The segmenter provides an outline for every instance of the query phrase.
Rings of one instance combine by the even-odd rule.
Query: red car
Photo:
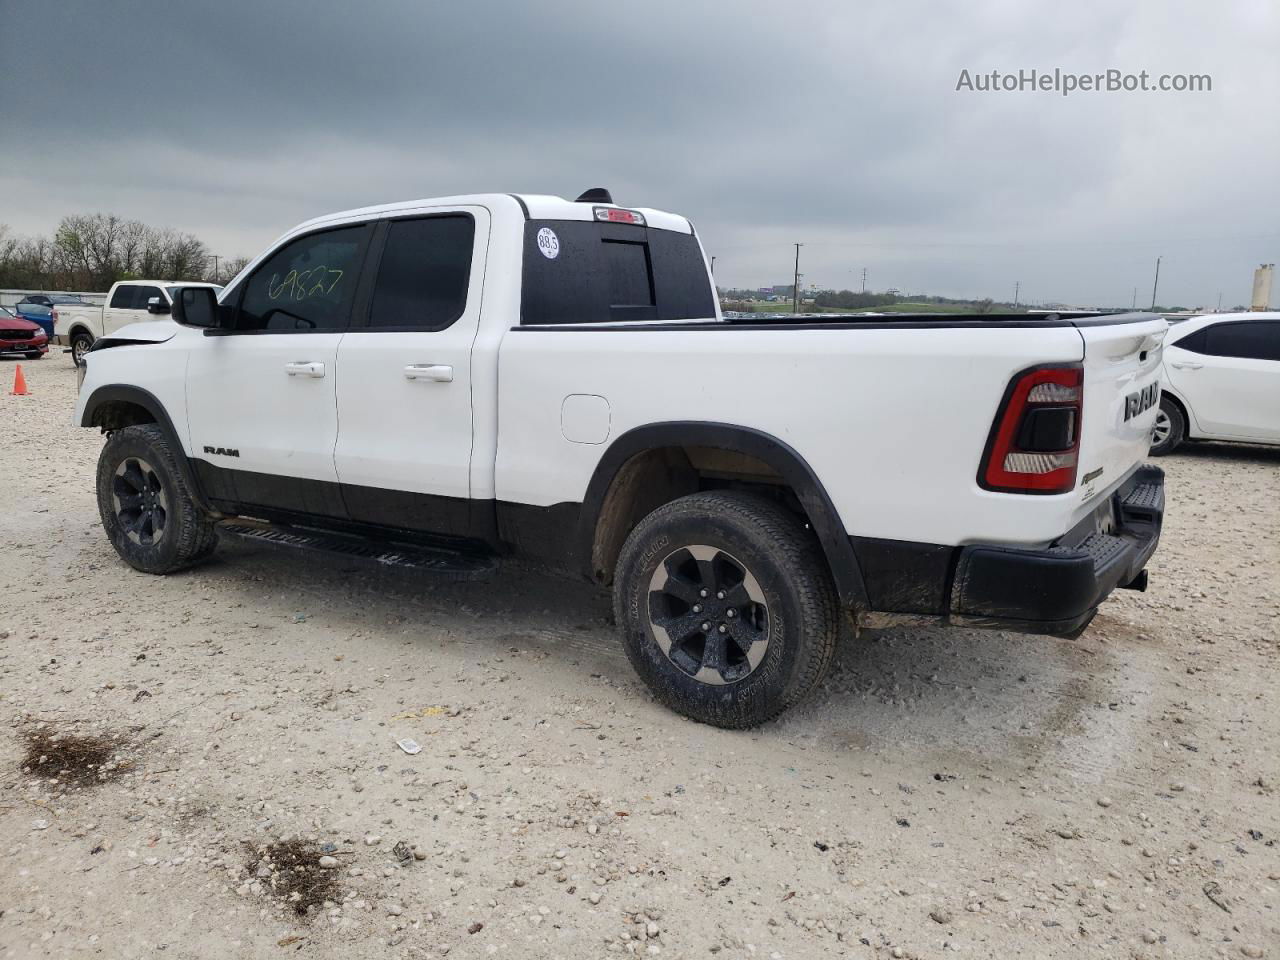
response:
[[[14,353],[24,354],[30,360],[40,359],[48,351],[48,338],[44,330],[37,324],[13,313],[7,308],[0,307],[0,355]]]

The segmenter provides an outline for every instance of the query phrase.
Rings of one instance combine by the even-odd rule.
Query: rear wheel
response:
[[[687,496],[658,508],[639,523],[625,541],[617,565],[614,594],[615,613],[632,666],[661,702],[692,719],[726,728],[749,728],[775,717],[807,694],[825,675],[834,653],[838,624],[836,595],[819,545],[800,519],[766,497],[738,493],[708,492]]]
[[[177,462],[175,450],[163,429],[154,423],[129,426],[111,433],[100,456],[97,474],[97,499],[105,532],[121,558],[140,571],[162,575],[189,567],[209,557],[217,545],[214,526],[190,496]]]
[[[73,361],[76,366],[81,366],[84,362],[84,357],[93,345],[94,339],[90,334],[84,331],[79,331],[72,335],[70,343]]]
[[[1152,443],[1149,450],[1150,456],[1162,456],[1173,452],[1185,440],[1186,422],[1181,410],[1174,401],[1162,397],[1153,430]]]

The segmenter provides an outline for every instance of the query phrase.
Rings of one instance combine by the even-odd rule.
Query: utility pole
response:
[[[1020,286],[1020,281],[1015,281],[1015,296],[1013,304],[1015,309],[1017,308],[1019,302]]]
[[[1153,292],[1151,309],[1154,310],[1156,303],[1160,265],[1162,257],[1158,255],[1155,270],[1155,278],[1153,284]]]
[[[1222,292],[1219,292],[1218,299],[1217,310],[1214,312],[1221,312]]]
[[[795,243],[795,265],[793,281],[793,313],[798,314],[799,310],[800,293],[798,284],[800,276],[798,266],[801,243]]]
[[[862,293],[866,294],[867,284],[867,269],[865,266],[862,270]]]
[[[1136,310],[1136,301],[1137,289],[1136,285],[1133,291],[1133,296],[1131,308],[1132,309]]]
[[[714,276],[716,257],[712,255],[710,267],[712,275]]]
[[[212,255],[215,262],[215,275],[214,282],[217,283],[219,279],[219,265],[218,263],[219,259],[219,255]]]

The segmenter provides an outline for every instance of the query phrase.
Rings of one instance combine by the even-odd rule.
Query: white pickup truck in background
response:
[[[70,348],[74,362],[80,366],[86,353],[95,341],[127,325],[141,321],[168,318],[177,285],[172,281],[150,280],[127,280],[112,284],[103,307],[88,303],[58,304],[53,305],[54,341]],[[207,286],[216,291],[222,288],[217,284],[185,283],[184,286]]]
[[[168,574],[209,557],[221,532],[458,572],[488,573],[504,555],[527,556],[613,587],[615,618],[631,662],[659,699],[694,719],[745,728],[777,715],[819,683],[831,661],[842,612],[855,626],[904,616],[1062,636],[1078,635],[1115,587],[1143,589],[1165,509],[1163,472],[1144,464],[1158,407],[1165,320],[1152,314],[722,318],[699,238],[684,216],[619,206],[598,189],[572,201],[547,196],[488,194],[415,201],[334,213],[291,229],[220,292],[186,285],[177,291],[172,323],[131,325],[100,338],[86,358],[76,422],[108,434],[95,480],[104,531],[124,561],[143,571]]]

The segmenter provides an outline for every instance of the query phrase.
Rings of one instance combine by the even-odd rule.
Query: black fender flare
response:
[[[98,411],[107,404],[121,402],[131,403],[145,409],[166,433],[176,449],[179,468],[183,474],[183,479],[198,507],[207,513],[216,513],[211,508],[172,420],[162,402],[150,392],[142,388],[126,384],[108,384],[96,387],[85,403],[80,426],[85,427],[100,426],[96,421]]]
[[[753,428],[718,422],[672,421],[648,424],[628,431],[614,440],[598,462],[583,500],[578,535],[578,550],[589,566],[596,529],[606,496],[615,478],[624,465],[634,457],[647,451],[667,447],[708,447],[747,455],[766,463],[779,474],[795,493],[818,537],[842,604],[847,608],[860,612],[869,609],[865,582],[848,534],[830,498],[812,468],[797,451],[784,441]]]

